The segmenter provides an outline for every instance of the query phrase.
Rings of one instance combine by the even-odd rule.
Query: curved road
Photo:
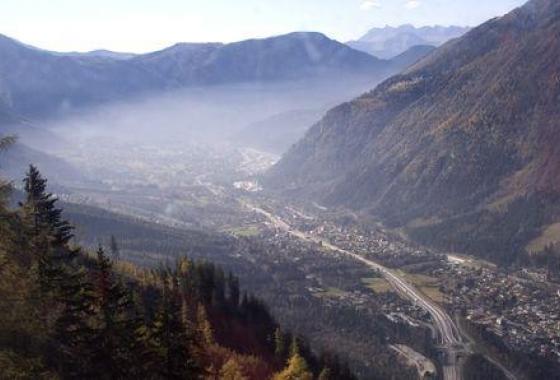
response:
[[[446,311],[420,292],[412,285],[393,271],[371,260],[365,258],[357,254],[333,245],[327,242],[294,229],[288,224],[280,218],[256,206],[245,203],[246,207],[266,217],[275,227],[303,240],[321,244],[328,249],[342,253],[359,261],[377,271],[402,295],[421,307],[429,313],[434,321],[434,325],[438,333],[439,343],[446,354],[445,364],[443,368],[445,380],[461,380],[461,375],[460,365],[458,362],[458,354],[466,351],[464,348],[465,343],[455,323]]]

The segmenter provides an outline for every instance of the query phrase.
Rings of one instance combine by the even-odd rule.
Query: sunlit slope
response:
[[[270,173],[270,182],[285,189],[319,197],[323,202],[371,210],[392,226],[404,226],[418,239],[450,248],[476,252],[497,259],[510,260],[512,255],[523,250],[527,242],[540,234],[540,228],[557,220],[557,196],[560,190],[560,135],[558,131],[560,117],[560,3],[549,0],[534,0],[503,17],[491,20],[459,39],[448,43],[404,73],[387,80],[370,93],[332,110],[284,158]]]

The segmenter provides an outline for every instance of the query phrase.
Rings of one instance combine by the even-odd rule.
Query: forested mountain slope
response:
[[[560,170],[560,124],[560,54],[560,3],[550,0],[534,0],[502,17],[491,20],[439,49],[405,72],[386,81],[369,93],[330,111],[269,173],[269,184],[313,196],[329,204],[370,210],[392,226],[406,227],[414,238],[448,248],[477,253],[493,259],[509,262],[548,226],[559,220]]]
[[[101,378],[106,379],[270,379],[310,379],[327,374],[337,379],[354,379],[348,369],[330,356],[318,357],[310,351],[305,342],[282,331],[262,302],[242,291],[237,278],[208,262],[196,262],[183,257],[156,270],[142,269],[120,259],[116,245],[111,243],[112,261],[100,246],[94,255],[73,244],[72,228],[58,207],[56,198],[47,192],[46,182],[33,166],[24,180],[24,198],[16,209],[8,209],[4,182],[0,202],[0,378],[67,379]],[[120,232],[114,223],[111,230]]]

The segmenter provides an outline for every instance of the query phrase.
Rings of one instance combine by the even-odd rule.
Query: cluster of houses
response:
[[[471,322],[482,327],[499,338],[513,350],[536,354],[551,359],[560,360],[560,295],[556,286],[544,281],[537,281],[535,275],[528,276],[526,269],[512,274],[501,271],[483,268],[475,270],[456,267],[450,269],[445,291],[451,294],[450,298],[454,306],[462,311]]]

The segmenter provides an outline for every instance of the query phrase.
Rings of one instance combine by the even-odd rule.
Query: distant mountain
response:
[[[37,116],[52,115],[85,105],[119,99],[150,90],[165,88],[165,84],[156,76],[134,65],[129,65],[128,61],[108,59],[95,56],[71,56],[55,54],[30,47],[7,37],[0,35],[0,75],[4,96],[16,113],[27,116]]]
[[[237,142],[273,153],[282,154],[300,139],[314,122],[320,119],[321,117],[330,107],[323,107],[319,109],[308,110],[291,110],[280,113],[250,124],[240,132],[233,136],[233,140]],[[402,54],[387,61],[378,61],[382,63],[381,67],[386,66],[391,69],[373,70],[372,72],[378,75],[382,73],[397,72],[410,66],[426,56],[436,49],[432,46],[425,46],[421,45],[412,47]],[[341,96],[340,101],[350,98]]]
[[[414,46],[422,45],[439,46],[450,40],[461,36],[471,28],[452,26],[447,27],[441,26],[428,26],[417,28],[411,25],[403,25],[398,27],[387,26],[383,28],[373,28],[368,33],[358,40],[348,42],[348,45],[355,49],[366,52],[377,57],[384,59],[388,59],[393,58],[403,53]]]
[[[269,38],[248,40],[225,45],[219,44],[179,44],[159,52],[137,57],[133,61],[141,66],[166,77],[176,79],[180,85],[215,84],[238,82],[269,81],[300,79],[308,76],[327,75],[335,73],[357,74],[387,69],[389,64],[363,53],[350,48],[319,33],[308,33],[300,32]]]
[[[224,45],[217,43],[180,43],[160,51],[138,56],[131,61],[154,75],[160,77],[162,81],[170,82],[176,87],[184,86],[203,81],[198,79],[200,67],[204,66],[214,53]]]
[[[282,187],[286,192],[306,195],[330,205],[343,205],[372,212],[390,226],[403,228],[415,239],[447,249],[476,253],[490,259],[509,262],[526,249],[528,243],[540,237],[554,241],[546,231],[560,221],[560,75],[560,2],[549,0],[533,0],[509,14],[492,20],[432,53],[405,72],[386,81],[369,93],[330,111],[271,171],[268,178],[269,186]]]
[[[99,50],[95,50],[88,52],[78,52],[60,53],[52,52],[55,54],[62,56],[87,57],[99,57],[111,59],[116,60],[126,60],[137,56],[137,54],[129,53],[116,52],[108,50],[101,49]]]
[[[293,110],[281,113],[251,124],[232,137],[233,141],[243,145],[253,147],[264,151],[278,154],[282,154],[303,137],[310,126],[322,117],[324,110]]]
[[[133,57],[105,51],[86,53],[54,53],[29,46],[7,37],[0,35],[0,96],[19,114],[31,117],[53,116],[84,106],[125,99],[143,94],[187,87],[230,83],[299,80],[322,76],[329,80],[342,81],[345,75],[361,75],[370,77],[385,76],[397,69],[390,62],[379,60],[326,37],[318,33],[293,33],[283,36],[226,44],[178,44],[158,52]]]

